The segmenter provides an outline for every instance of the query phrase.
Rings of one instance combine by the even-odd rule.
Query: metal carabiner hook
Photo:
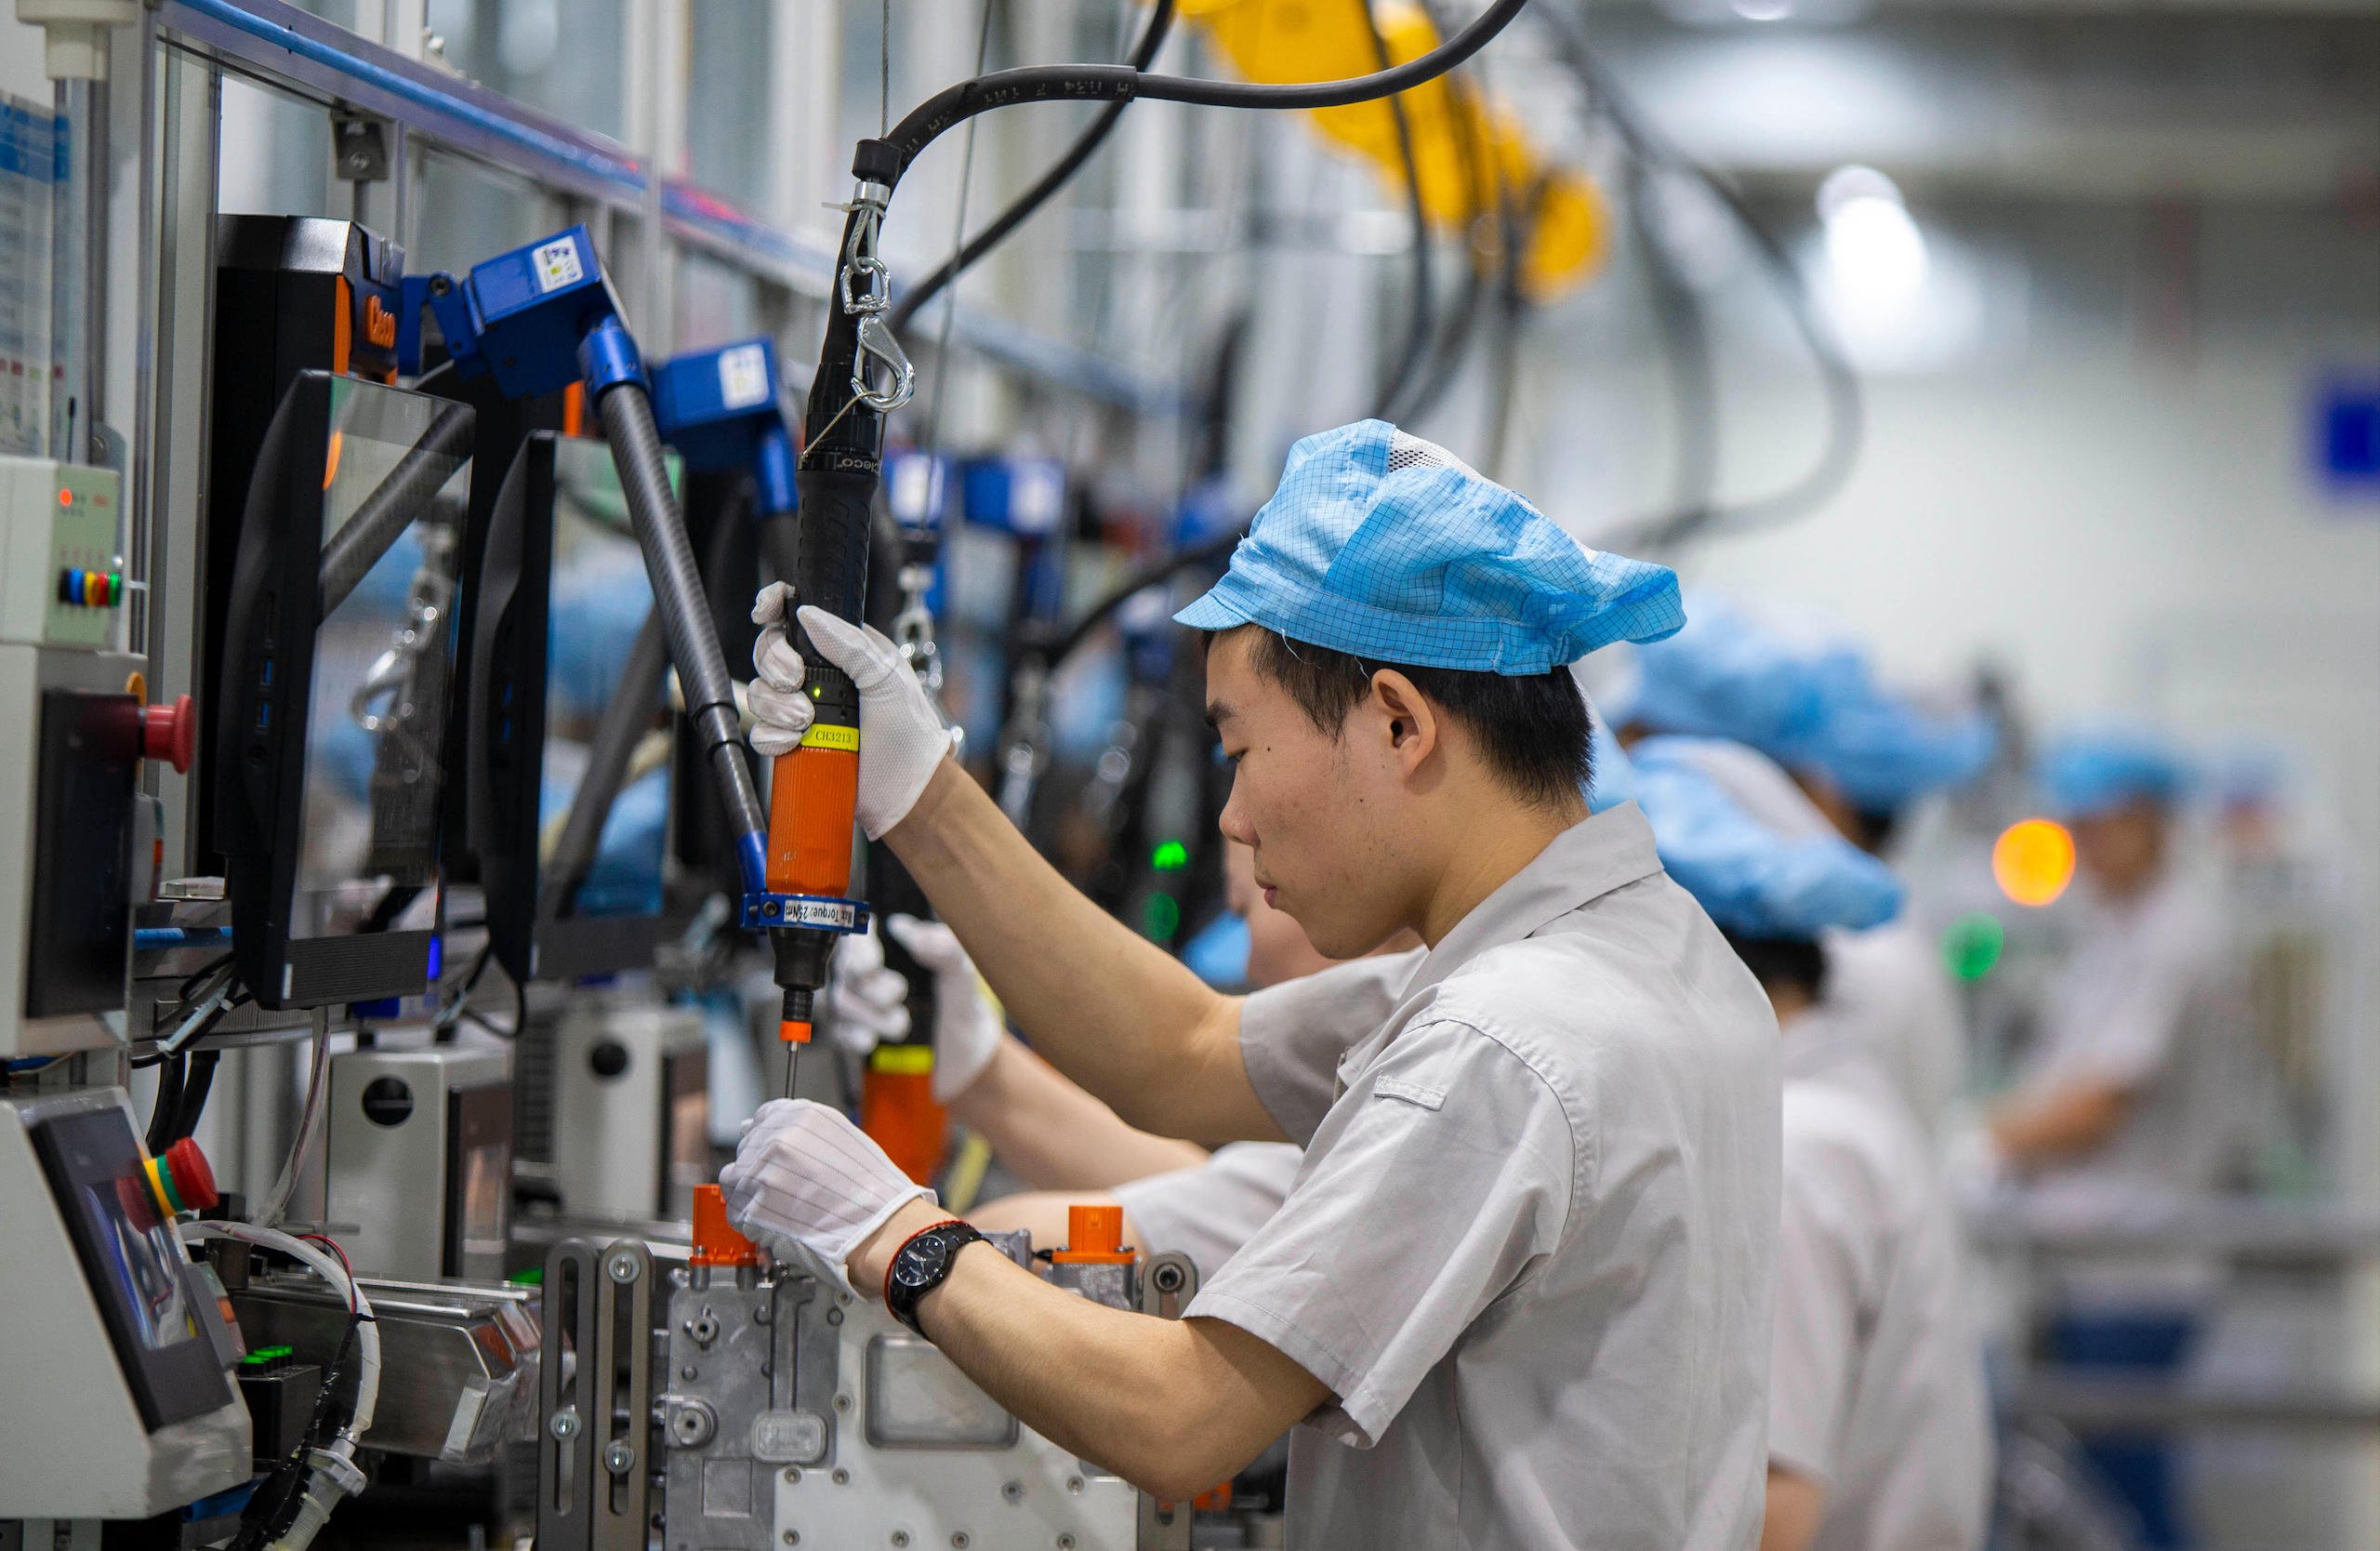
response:
[[[916,369],[879,314],[870,311],[860,315],[857,332],[858,355],[854,359],[851,386],[856,399],[879,414],[889,413],[906,404],[913,396],[916,381]],[[880,392],[871,388],[867,380],[866,360],[873,355],[892,371],[893,378],[891,388]]]

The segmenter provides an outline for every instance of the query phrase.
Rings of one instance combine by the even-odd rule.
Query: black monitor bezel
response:
[[[544,745],[547,728],[549,643],[558,453],[565,435],[541,429],[525,435],[499,490],[467,590],[473,610],[469,658],[469,833],[478,861],[486,924],[494,959],[515,982],[572,979],[650,968],[668,926],[666,900],[661,913],[628,916],[555,916],[541,914],[544,877],[539,854]]]
[[[241,518],[210,759],[217,802],[216,830],[232,916],[234,961],[243,982],[259,1005],[274,1011],[417,996],[427,990],[437,930],[390,931],[335,937],[292,937],[291,929],[304,811],[303,796],[316,631],[320,625],[324,479],[335,374],[311,369],[296,374],[276,407],[261,444]],[[432,824],[433,847],[443,825]],[[409,391],[375,383],[382,392]]]

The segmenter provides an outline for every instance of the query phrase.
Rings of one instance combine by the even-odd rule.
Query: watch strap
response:
[[[884,1292],[885,1306],[900,1322],[920,1336],[924,1334],[917,1317],[917,1306],[923,1296],[941,1285],[955,1266],[957,1255],[967,1244],[982,1240],[985,1236],[965,1222],[953,1218],[930,1225],[907,1237],[888,1263]],[[905,1263],[911,1260],[923,1242],[931,1239],[944,1246],[943,1255],[929,1279],[919,1282],[903,1281],[898,1275]]]

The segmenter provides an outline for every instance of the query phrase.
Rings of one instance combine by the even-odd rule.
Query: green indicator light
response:
[[[1144,932],[1150,939],[1160,942],[1170,941],[1180,926],[1181,906],[1170,895],[1158,894],[1150,896],[1144,908]]]
[[[510,1275],[505,1279],[509,1284],[526,1286],[542,1286],[544,1281],[544,1268],[540,1266],[533,1266]]]
[[[1178,870],[1186,867],[1188,859],[1186,845],[1179,840],[1169,840],[1159,843],[1153,852],[1151,860],[1153,868],[1161,871]]]
[[[243,1360],[243,1365],[261,1366],[273,1361],[294,1356],[294,1348],[286,1344],[258,1348],[250,1352]]]
[[[1959,979],[1969,982],[1979,981],[1992,971],[2002,956],[2005,939],[2004,927],[1998,918],[1987,912],[1977,911],[1960,916],[1948,926],[1942,939],[1942,948],[1947,967]]]

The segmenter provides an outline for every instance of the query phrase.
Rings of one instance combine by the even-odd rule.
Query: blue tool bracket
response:
[[[865,901],[828,896],[764,893],[746,893],[741,901],[740,923],[745,929],[756,931],[793,927],[855,935],[868,930],[871,908]]]

